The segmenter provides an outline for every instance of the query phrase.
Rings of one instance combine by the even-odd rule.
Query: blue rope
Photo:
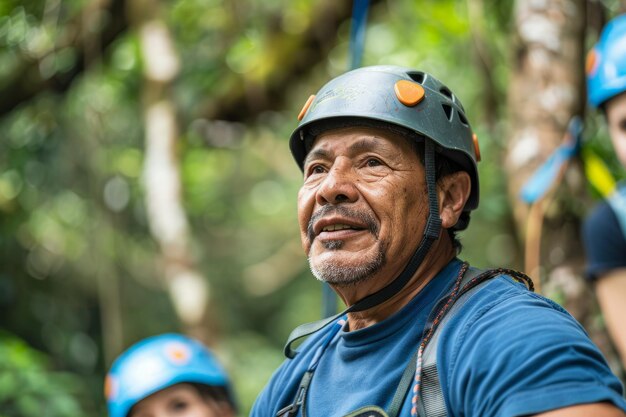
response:
[[[366,31],[367,16],[369,5],[369,0],[354,0],[353,4],[351,30],[349,47],[350,53],[350,57],[349,70],[355,69],[361,66],[362,56],[364,48],[365,35]]]

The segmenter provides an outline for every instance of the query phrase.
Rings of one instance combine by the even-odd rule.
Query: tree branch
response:
[[[40,93],[47,91],[62,93],[68,89],[76,77],[86,69],[85,60],[85,53],[88,43],[93,40],[93,34],[88,38],[82,35],[87,31],[81,30],[82,16],[80,12],[73,21],[68,23],[71,27],[67,32],[79,34],[57,43],[55,50],[50,51],[48,55],[56,53],[66,48],[73,48],[77,53],[74,62],[68,70],[48,78],[42,76],[40,69],[43,59],[35,60],[25,56],[21,56],[21,62],[12,75],[6,78],[4,83],[0,88],[0,97],[4,97],[0,102],[0,117],[4,116],[21,104],[30,100]],[[107,20],[107,24],[101,31],[101,43],[103,51],[108,46],[122,33],[129,27],[124,14],[124,0],[113,0],[104,11],[111,18]]]
[[[266,110],[278,109],[282,107],[288,94],[290,85],[294,85],[307,75],[316,64],[325,60],[331,50],[337,43],[337,30],[343,22],[351,17],[350,2],[339,2],[332,0],[319,1],[308,26],[301,35],[286,34],[278,24],[274,24],[272,31],[268,36],[267,44],[273,47],[266,53],[267,59],[271,59],[271,68],[264,77],[251,80],[244,75],[236,75],[237,80],[231,84],[238,86],[210,99],[202,106],[201,115],[211,120],[246,121]],[[370,9],[383,2],[379,0],[371,0]]]

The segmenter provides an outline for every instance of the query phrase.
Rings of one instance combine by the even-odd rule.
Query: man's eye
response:
[[[375,158],[371,158],[367,160],[366,165],[369,167],[375,167],[383,165],[381,164],[383,163],[379,160]]]
[[[174,411],[180,412],[186,410],[188,407],[188,403],[187,401],[179,400],[175,400],[170,404],[170,408]]]
[[[325,172],[325,170],[323,166],[319,165],[315,165],[310,169],[310,173],[313,174],[320,174]]]

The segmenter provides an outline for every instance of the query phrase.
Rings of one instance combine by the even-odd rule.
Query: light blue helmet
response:
[[[626,15],[621,15],[608,22],[602,32],[599,41],[587,55],[586,64],[588,99],[592,106],[599,107],[608,100],[621,93],[626,91]]]
[[[185,382],[224,387],[227,391],[232,404],[234,405],[234,400],[226,372],[206,347],[194,339],[178,334],[164,334],[145,339],[133,345],[115,360],[106,378],[105,385],[105,394],[110,417],[126,417],[134,405],[151,394],[176,384]]]

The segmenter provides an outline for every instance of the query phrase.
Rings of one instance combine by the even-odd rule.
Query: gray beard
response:
[[[309,256],[309,265],[312,273],[319,281],[326,282],[341,287],[352,286],[368,280],[385,265],[386,261],[383,245],[379,245],[378,250],[375,256],[371,261],[351,267],[338,266],[328,262],[321,265],[314,266]],[[340,249],[343,245],[343,241],[333,241],[324,245],[327,250],[335,250]]]

